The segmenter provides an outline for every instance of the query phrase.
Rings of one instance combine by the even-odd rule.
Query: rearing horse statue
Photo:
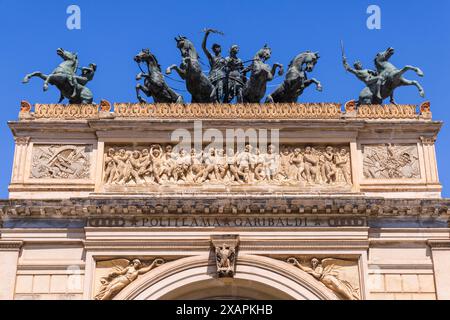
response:
[[[277,68],[279,68],[278,75],[283,75],[283,65],[278,63],[274,63],[272,67],[265,63],[271,56],[271,49],[266,45],[256,53],[250,66],[244,70],[244,74],[249,71],[252,71],[249,79],[246,83],[243,90],[243,103],[259,103],[264,96],[266,91],[267,83],[273,79]]]
[[[380,101],[369,101],[372,103],[382,103],[382,101],[388,97],[390,97],[390,102],[395,104],[394,97],[394,90],[399,87],[404,86],[415,86],[419,91],[419,95],[424,98],[425,92],[423,88],[418,81],[412,80],[408,80],[403,77],[404,73],[410,70],[414,71],[418,76],[423,77],[424,75],[421,69],[416,67],[407,65],[401,69],[397,69],[389,60],[395,52],[394,48],[389,47],[386,51],[378,53],[375,58],[375,66],[379,75],[383,80],[380,92],[382,100]]]
[[[320,56],[317,52],[306,51],[298,55],[290,62],[284,82],[272,93],[266,98],[266,103],[293,103],[297,102],[299,96],[303,93],[304,89],[315,82],[317,91],[322,91],[322,87],[320,82],[314,78],[308,79],[307,77],[307,73],[312,72]]]
[[[139,102],[143,103],[147,102],[140,96],[140,90],[147,96],[152,96],[155,103],[183,103],[183,98],[167,85],[165,81],[159,64],[155,56],[151,53],[149,49],[142,49],[134,58],[135,62],[140,66],[140,62],[144,62],[147,66],[147,73],[141,71],[136,77],[137,82],[143,78],[144,78],[144,86],[139,83],[136,86],[136,94]]]
[[[64,60],[51,74],[47,75],[39,71],[34,72],[26,75],[22,82],[24,83],[28,83],[30,78],[34,77],[38,77],[44,80],[43,90],[47,92],[49,84],[56,86],[60,92],[60,97],[59,104],[65,98],[69,99],[69,103],[74,104],[91,104],[93,100],[93,93],[84,85],[92,79],[96,70],[96,65],[92,64],[87,68],[83,68],[81,76],[76,75],[76,71],[78,67],[78,59],[76,54],[66,51],[61,48],[57,48],[57,54]]]
[[[192,42],[185,37],[179,36],[175,38],[177,44],[177,48],[181,51],[182,61],[180,67],[174,64],[168,67],[165,74],[170,74],[173,69],[177,72],[182,79],[186,81],[186,89],[192,94],[192,103],[207,103],[216,102],[215,89],[208,77],[202,72],[199,62],[199,57]]]

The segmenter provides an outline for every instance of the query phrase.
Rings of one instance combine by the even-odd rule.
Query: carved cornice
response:
[[[6,251],[4,250],[11,251],[19,251],[23,244],[23,241],[6,241],[0,240],[0,251]]]
[[[366,199],[358,197],[341,197],[337,194],[332,197],[310,198],[286,195],[282,197],[275,197],[271,194],[248,197],[236,195],[221,196],[217,195],[160,195],[156,197],[136,199],[117,198],[54,200],[0,200],[0,216],[4,218],[13,217],[72,217],[76,218],[85,217],[119,217],[123,215],[130,216],[177,214],[201,214],[212,215],[235,214],[258,215],[264,214],[283,215],[335,215],[367,217],[433,217],[448,218],[450,211],[450,199],[390,199],[374,198]]]
[[[431,119],[430,102],[425,102],[419,108],[415,105],[365,105],[357,107],[354,101],[347,102],[343,112],[340,103],[286,103],[264,104],[199,104],[195,103],[189,104],[168,104],[162,103],[154,104],[114,103],[114,111],[112,111],[111,103],[103,99],[99,105],[94,104],[86,105],[40,104],[35,104],[34,114],[31,110],[31,105],[25,101],[21,102],[20,120],[39,119],[71,119],[75,120],[84,119],[95,119],[104,118],[107,114],[112,118],[141,118],[164,119],[249,119],[263,120],[276,119],[338,119],[345,118],[368,119]]]
[[[432,249],[443,250],[450,250],[450,240],[442,239],[435,239],[431,240],[428,240],[427,243]]]

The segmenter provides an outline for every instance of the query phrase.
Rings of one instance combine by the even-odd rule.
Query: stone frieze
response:
[[[138,147],[114,145],[105,147],[103,183],[107,185],[131,186],[136,185],[242,185],[280,185],[323,186],[352,185],[349,146],[303,145],[282,145],[279,152],[273,145],[269,145],[266,151],[262,151],[247,144],[243,150],[235,152],[233,148],[227,150],[216,148],[200,151],[193,148],[189,150],[181,148],[177,149],[169,145],[150,144]]]

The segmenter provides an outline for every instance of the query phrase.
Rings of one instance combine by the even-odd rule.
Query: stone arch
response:
[[[309,275],[295,267],[282,261],[266,257],[254,255],[239,255],[236,264],[236,272],[233,278],[217,278],[215,262],[207,254],[198,256],[188,257],[169,262],[141,276],[118,294],[114,299],[123,300],[133,299],[140,300],[173,299],[216,299],[220,298],[255,299],[284,299],[307,300],[334,300],[338,298],[335,294]]]

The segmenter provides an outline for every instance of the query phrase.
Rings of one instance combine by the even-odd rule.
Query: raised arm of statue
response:
[[[355,69],[351,68],[347,61],[346,57],[344,55],[343,60],[343,64],[346,71],[356,75],[357,73],[357,71]]]
[[[154,268],[159,266],[163,264],[165,260],[157,258],[159,259],[155,259],[149,266],[140,268],[138,271],[138,274],[143,274],[153,269]]]
[[[287,262],[297,267],[303,271],[309,274],[318,279],[322,276],[321,274],[317,272],[313,269],[303,265],[295,258],[290,258],[286,260],[288,261]]]
[[[207,39],[209,35],[213,30],[211,29],[206,29],[204,30],[205,34],[202,43],[202,48],[204,52],[208,59],[211,66],[214,64],[213,56],[212,55],[207,48]]]

